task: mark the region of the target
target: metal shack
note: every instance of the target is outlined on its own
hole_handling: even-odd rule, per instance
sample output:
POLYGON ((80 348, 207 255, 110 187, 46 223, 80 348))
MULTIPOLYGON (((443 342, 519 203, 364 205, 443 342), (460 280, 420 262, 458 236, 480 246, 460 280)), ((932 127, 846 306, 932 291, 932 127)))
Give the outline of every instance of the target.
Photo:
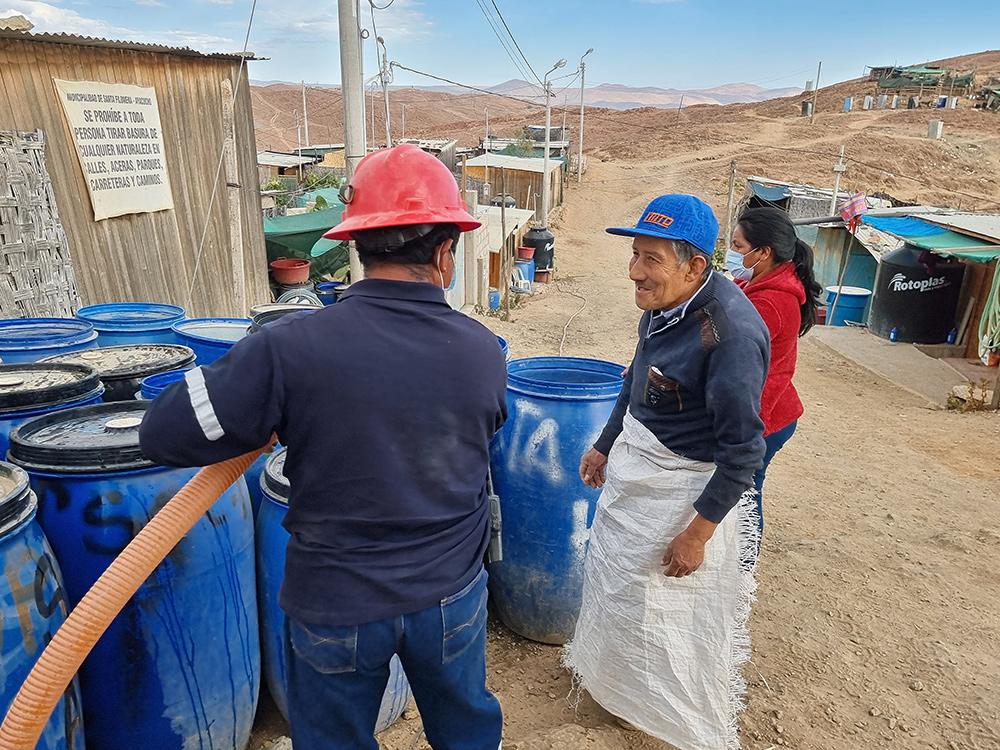
MULTIPOLYGON (((543 158, 527 158, 489 153, 467 160, 465 174, 480 185, 489 183, 491 196, 506 193, 513 197, 516 208, 534 210, 536 220, 543 222, 541 202, 544 162, 543 158), (502 183, 501 168, 506 181, 506 189, 502 183)), ((550 158, 547 177, 549 181, 550 211, 563 203, 563 191, 564 177, 561 161, 550 158)))

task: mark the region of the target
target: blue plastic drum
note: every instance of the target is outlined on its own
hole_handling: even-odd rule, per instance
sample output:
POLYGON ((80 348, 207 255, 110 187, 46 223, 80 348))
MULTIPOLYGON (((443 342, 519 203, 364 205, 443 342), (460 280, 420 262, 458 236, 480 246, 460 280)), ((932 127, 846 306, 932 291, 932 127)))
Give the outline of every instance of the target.
POLYGON ((850 323, 861 325, 867 320, 865 313, 872 291, 866 288, 846 286, 841 287, 833 286, 828 286, 825 291, 827 292, 826 305, 827 316, 825 325, 834 326, 846 326, 850 323), (834 301, 837 305, 834 310, 834 301))
POLYGON ((192 367, 194 363, 194 353, 189 347, 172 344, 134 344, 121 346, 103 347, 46 358, 42 363, 56 363, 88 365, 97 370, 105 389, 104 400, 109 402, 133 400, 143 378, 153 374, 192 367))
POLYGON ((140 397, 147 400, 155 399, 161 392, 174 383, 184 379, 188 370, 172 370, 174 371, 163 372, 143 378, 140 384, 140 397))
POLYGON ((90 322, 69 318, 27 318, 19 319, 0 320, 0 363, 7 364, 33 362, 49 356, 95 347, 98 335, 90 322))
POLYGON ((505 357, 505 361, 509 364, 512 358, 509 345, 506 339, 500 336, 496 336, 500 348, 505 357))
MULTIPOLYGON (((258 578, 258 594, 260 605, 261 645, 265 682, 281 714, 287 719, 288 713, 287 695, 285 686, 286 668, 283 644, 284 614, 277 602, 284 575, 286 551, 289 535, 282 525, 288 509, 289 483, 283 473, 286 451, 282 449, 272 454, 262 479, 264 498, 256 525, 258 578)), ((401 716, 410 698, 409 685, 398 658, 394 656, 390 664, 390 676, 377 719, 376 732, 386 729, 401 716)), ((335 608, 335 600, 326 604, 335 608)))
MULTIPOLYGON (((83 664, 80 676, 88 750, 188 750, 192 748, 243 749, 249 740, 258 695, 260 668, 252 518, 246 487, 241 480, 222 495, 146 581, 107 630, 83 664)), ((146 523, 196 472, 153 465, 142 455, 137 434, 147 402, 133 401, 92 405, 43 416, 20 425, 11 436, 11 460, 27 469, 39 501, 39 518, 63 571, 67 601, 72 607, 146 523)))
POLYGON ((28 419, 55 411, 98 402, 102 399, 104 388, 96 371, 85 365, 28 363, 22 364, 0 365, 0 460, 7 455, 8 437, 12 429, 28 419))
POLYGON ((140 303, 112 303, 92 305, 81 308, 76 313, 76 318, 92 323, 98 334, 98 346, 105 347, 147 343, 156 344, 175 344, 180 343, 172 329, 173 325, 183 320, 185 316, 184 309, 175 305, 138 302, 140 303))
POLYGON ((499 617, 512 630, 530 640, 560 645, 572 637, 581 602, 584 558, 590 529, 600 492, 583 485, 577 472, 582 455, 593 446, 606 424, 622 386, 622 366, 604 361, 557 356, 514 360, 508 366, 508 419, 491 446, 491 467, 494 489, 501 500, 503 560, 490 566, 490 592, 499 617))
MULTIPOLYGON (((18 691, 41 652, 65 619, 67 611, 66 595, 58 565, 40 526, 35 519, 37 503, 34 493, 30 490, 27 475, 21 468, 0 461, 0 559, 4 573, 0 581, 0 621, 2 625, 2 644, 0 648, 0 714, 5 715, 18 691)), ((83 750, 84 744, 80 694, 78 684, 74 678, 46 724, 36 748, 40 750, 83 750)))
POLYGON ((197 318, 183 321, 174 325, 173 330, 182 344, 191 348, 196 355, 196 364, 200 366, 210 364, 230 350, 233 345, 247 334, 251 321, 245 318, 197 318))

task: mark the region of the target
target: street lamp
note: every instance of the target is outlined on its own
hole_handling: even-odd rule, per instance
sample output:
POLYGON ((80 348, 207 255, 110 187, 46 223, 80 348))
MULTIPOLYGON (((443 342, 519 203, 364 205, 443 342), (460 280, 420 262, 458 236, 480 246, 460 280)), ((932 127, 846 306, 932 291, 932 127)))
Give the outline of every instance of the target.
POLYGON ((546 111, 544 156, 543 163, 542 198, 542 226, 547 228, 550 195, 549 177, 551 114, 551 85, 548 80, 548 76, 553 72, 567 65, 567 59, 560 59, 545 75, 543 79, 543 86, 545 94, 546 111))
POLYGON ((589 48, 580 58, 579 68, 581 81, 580 98, 580 121, 578 137, 578 161, 577 168, 578 184, 582 182, 583 156, 584 118, 585 72, 585 64, 584 59, 595 50, 589 48))

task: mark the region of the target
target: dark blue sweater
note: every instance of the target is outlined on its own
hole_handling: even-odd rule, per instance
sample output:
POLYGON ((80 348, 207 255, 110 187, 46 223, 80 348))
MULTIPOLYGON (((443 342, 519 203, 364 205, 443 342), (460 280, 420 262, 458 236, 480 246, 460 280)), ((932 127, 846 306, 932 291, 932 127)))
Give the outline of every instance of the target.
POLYGON ((638 346, 619 400, 595 447, 606 456, 620 433, 626 410, 653 433, 663 445, 684 458, 716 463, 716 471, 694 506, 701 516, 719 523, 751 485, 753 474, 762 464, 764 454, 763 425, 759 417, 760 399, 769 359, 769 333, 755 308, 734 283, 715 272, 682 313, 677 310, 662 316, 646 312, 640 321, 638 346))
POLYGON ((292 486, 285 526, 290 533, 281 605, 291 616, 310 624, 351 625, 419 611, 462 589, 479 570, 487 544, 489 512, 486 489, 489 443, 506 418, 504 360, 493 333, 447 305, 441 290, 431 284, 367 280, 354 284, 338 303, 313 314, 288 316, 243 339, 225 356, 201 370, 208 395, 200 394, 196 379, 174 385, 153 402, 141 426, 142 449, 149 458, 165 465, 205 465, 255 449, 275 433, 288 451, 284 471, 292 486))

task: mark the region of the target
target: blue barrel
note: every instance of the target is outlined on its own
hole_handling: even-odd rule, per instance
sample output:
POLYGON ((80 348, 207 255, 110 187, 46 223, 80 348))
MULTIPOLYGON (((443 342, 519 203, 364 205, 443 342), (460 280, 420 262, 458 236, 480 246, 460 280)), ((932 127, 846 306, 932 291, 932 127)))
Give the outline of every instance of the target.
MULTIPOLYGON (((281 714, 287 719, 286 667, 283 643, 284 615, 278 602, 285 566, 286 551, 289 535, 283 526, 288 507, 289 483, 283 472, 287 449, 281 449, 270 456, 261 484, 265 499, 261 507, 256 526, 258 581, 258 595, 260 607, 261 646, 265 682, 281 714)), ((403 712, 410 697, 409 685, 398 658, 394 656, 390 664, 390 675, 377 720, 376 732, 381 731, 396 721, 403 712)), ((324 603, 331 608, 336 607, 336 600, 324 603)))
POLYGON ((500 348, 505 357, 505 361, 509 363, 511 360, 511 355, 509 345, 507 340, 500 336, 496 336, 500 348))
POLYGON ((140 383, 140 389, 139 396, 144 399, 149 400, 155 399, 158 395, 170 385, 184 379, 188 370, 175 370, 151 375, 144 378, 140 383))
POLYGON ((191 348, 195 352, 197 366, 210 364, 227 352, 233 345, 247 334, 251 321, 245 318, 196 318, 182 321, 174 325, 173 330, 182 344, 191 348))
POLYGON ((0 460, 7 455, 8 437, 12 429, 28 419, 51 412, 101 401, 104 390, 97 372, 92 367, 76 364, 55 364, 28 363, 22 364, 0 365, 0 460))
MULTIPOLYGON (((135 397, 147 400, 155 399, 166 387, 184 378, 187 371, 183 370, 177 370, 149 376, 141 381, 139 392, 135 397)), ((262 502, 262 493, 260 481, 268 456, 262 454, 248 469, 244 474, 254 516, 256 517, 262 502)))
POLYGON ((509 365, 507 399, 509 417, 491 446, 491 467, 494 490, 501 500, 503 560, 490 566, 490 592, 499 617, 511 630, 529 639, 550 644, 563 644, 572 636, 581 603, 584 560, 588 536, 600 492, 583 485, 577 472, 582 455, 593 446, 606 424, 622 386, 622 366, 605 361, 563 357, 539 357, 512 361, 509 365))
POLYGON ((104 400, 108 402, 132 400, 139 389, 141 381, 146 377, 153 374, 192 367, 194 363, 194 353, 189 347, 173 344, 133 344, 113 347, 103 347, 45 358, 41 363, 83 364, 95 368, 105 388, 104 400))
POLYGON ((326 281, 324 282, 317 282, 314 287, 316 295, 324 306, 327 306, 336 303, 338 296, 338 287, 343 285, 340 282, 326 281))
POLYGON ((98 334, 98 346, 103 347, 148 343, 157 344, 173 344, 180 343, 172 329, 173 325, 185 318, 185 310, 181 307, 167 304, 153 303, 108 303, 87 306, 79 309, 76 314, 76 318, 92 323, 98 334))
POLYGON ((7 364, 33 362, 48 356, 95 347, 98 335, 93 326, 88 322, 71 318, 27 318, 19 319, 0 320, 0 362, 7 364))
MULTIPOLYGON (((0 558, 4 573, 0 581, 0 621, 2 625, 2 643, 0 647, 0 715, 5 715, 23 682, 42 651, 65 619, 67 611, 66 596, 58 564, 36 518, 37 499, 29 487, 27 474, 16 466, 0 462, 0 558)), ((75 678, 53 711, 36 746, 37 750, 83 750, 84 745, 80 690, 75 678)))
POLYGON ((535 260, 515 260, 514 280, 511 287, 512 290, 519 293, 529 293, 533 287, 535 271, 535 260))
POLYGON ((860 324, 865 322, 865 310, 872 292, 871 290, 859 287, 844 286, 840 287, 829 285, 826 289, 827 294, 826 317, 826 325, 839 326, 846 326, 848 321, 860 324), (839 287, 840 294, 836 304, 837 309, 833 310, 833 304, 839 287))
MULTIPOLYGON (((260 670, 252 517, 246 487, 241 480, 223 494, 146 581, 105 632, 79 671, 88 750, 187 750, 191 748, 244 748, 249 740, 258 694, 260 670)), ((197 471, 156 466, 142 455, 137 434, 147 402, 133 401, 92 405, 38 417, 19 426, 11 436, 10 460, 26 469, 39 499, 39 521, 63 570, 67 602, 72 608, 143 526, 197 471)))

